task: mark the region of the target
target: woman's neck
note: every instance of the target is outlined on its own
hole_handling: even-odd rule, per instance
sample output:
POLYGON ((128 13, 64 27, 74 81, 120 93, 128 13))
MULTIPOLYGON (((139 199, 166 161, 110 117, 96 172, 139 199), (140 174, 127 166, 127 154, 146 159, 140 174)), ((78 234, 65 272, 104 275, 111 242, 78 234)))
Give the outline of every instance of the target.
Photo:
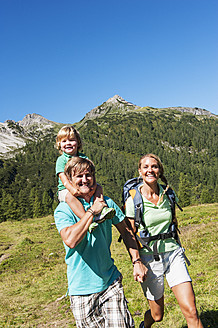
POLYGON ((144 183, 141 189, 141 194, 148 200, 156 205, 158 205, 157 204, 159 200, 159 188, 158 184, 150 185, 144 183))

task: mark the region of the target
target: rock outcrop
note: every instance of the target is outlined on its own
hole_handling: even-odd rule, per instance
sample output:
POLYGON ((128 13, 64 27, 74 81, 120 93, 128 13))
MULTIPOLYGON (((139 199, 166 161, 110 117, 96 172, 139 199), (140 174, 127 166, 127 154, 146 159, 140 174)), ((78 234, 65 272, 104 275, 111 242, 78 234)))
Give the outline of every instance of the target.
POLYGON ((21 121, 16 122, 12 120, 8 120, 3 123, 0 123, 0 157, 9 157, 13 156, 13 152, 19 148, 24 147, 28 140, 34 140, 40 136, 48 133, 50 129, 54 127, 57 123, 48 120, 42 116, 37 114, 29 114, 24 117, 25 118, 21 121))

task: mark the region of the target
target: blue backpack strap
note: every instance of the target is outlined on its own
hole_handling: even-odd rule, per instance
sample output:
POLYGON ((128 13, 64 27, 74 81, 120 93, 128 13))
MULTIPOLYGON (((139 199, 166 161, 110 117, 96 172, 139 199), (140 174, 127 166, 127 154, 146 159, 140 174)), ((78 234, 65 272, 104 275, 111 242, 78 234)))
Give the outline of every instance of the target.
MULTIPOLYGON (((130 179, 124 184, 122 196, 122 210, 125 215, 125 208, 127 199, 131 196, 133 200, 134 204, 135 220, 135 224, 137 229, 141 222, 142 215, 143 211, 143 204, 141 195, 138 189, 138 187, 142 182, 142 178, 140 177, 137 177, 130 179)), ((121 235, 118 240, 120 242, 122 239, 121 235)))
POLYGON ((125 212, 125 207, 126 201, 130 195, 132 197, 134 204, 135 220, 135 224, 138 229, 139 224, 140 225, 143 212, 143 203, 141 195, 138 189, 139 185, 142 184, 142 178, 140 177, 136 177, 138 178, 133 178, 128 180, 124 185, 123 189, 122 200, 123 205, 122 207, 124 214, 125 212))
MULTIPOLYGON (((179 228, 178 230, 178 225, 176 217, 175 209, 175 205, 177 205, 180 210, 180 211, 184 211, 183 210, 176 201, 175 193, 174 193, 173 189, 169 187, 166 191, 166 193, 165 193, 167 196, 170 202, 171 209, 172 215, 172 224, 174 224, 176 228, 176 229, 180 234, 179 228)), ((163 189, 166 189, 166 186, 164 185, 162 185, 163 189)))
MULTIPOLYGON (((167 191, 166 190, 166 194, 170 202, 171 207, 172 211, 172 212, 174 215, 175 217, 175 205, 177 205, 177 207, 181 210, 179 211, 183 211, 183 210, 180 206, 176 201, 175 193, 174 193, 173 189, 169 187, 167 191)), ((162 185, 163 189, 166 189, 166 186, 164 185, 162 185)))
POLYGON ((132 198, 134 203, 135 219, 135 224, 137 230, 138 228, 141 223, 143 224, 142 218, 143 212, 143 203, 141 195, 138 189, 138 187, 136 187, 130 190, 129 189, 129 193, 132 198))

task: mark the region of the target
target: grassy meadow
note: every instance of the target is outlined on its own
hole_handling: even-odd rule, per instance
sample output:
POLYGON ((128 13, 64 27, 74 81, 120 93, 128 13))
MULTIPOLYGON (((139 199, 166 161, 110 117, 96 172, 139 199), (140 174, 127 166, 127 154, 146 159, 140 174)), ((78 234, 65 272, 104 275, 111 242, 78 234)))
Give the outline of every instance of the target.
MULTIPOLYGON (((61 239, 54 224, 54 220, 52 216, 42 218, 19 221, 8 221, 0 223, 0 327, 76 327, 69 305, 69 298, 65 297, 67 289, 66 266, 64 260, 65 254, 61 239)), ((191 262, 189 269, 191 275, 196 296, 198 310, 204 326, 212 328, 218 327, 218 311, 217 307, 218 301, 217 284, 218 269, 217 252, 217 230, 218 204, 207 204, 198 206, 186 207, 183 212, 177 212, 181 233, 182 243, 186 250, 186 254, 191 262)), ((132 275, 132 266, 124 244, 117 242, 118 236, 116 229, 112 229, 114 236, 111 251, 116 263, 124 278, 123 283, 126 296, 129 302, 129 308, 134 318, 137 327, 143 319, 143 313, 148 307, 138 283, 134 282, 132 275)), ((187 328, 185 321, 173 294, 166 284, 165 293, 165 315, 163 322, 152 325, 155 327, 168 328, 187 328)))

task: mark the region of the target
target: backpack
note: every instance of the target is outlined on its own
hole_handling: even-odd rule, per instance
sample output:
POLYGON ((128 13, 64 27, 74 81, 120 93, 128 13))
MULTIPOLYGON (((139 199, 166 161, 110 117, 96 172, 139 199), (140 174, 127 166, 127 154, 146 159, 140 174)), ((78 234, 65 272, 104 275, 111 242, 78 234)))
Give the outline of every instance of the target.
MULTIPOLYGON (((179 239, 178 232, 180 233, 177 222, 175 214, 175 204, 182 212, 183 210, 176 201, 175 193, 170 187, 166 190, 165 194, 166 194, 169 200, 172 213, 172 221, 169 227, 168 232, 159 234, 152 236, 149 233, 142 219, 143 213, 143 203, 141 194, 138 189, 139 186, 143 184, 143 179, 140 177, 130 179, 124 184, 122 196, 122 202, 123 204, 122 209, 125 214, 125 206, 127 198, 130 196, 132 197, 134 204, 135 216, 136 238, 140 247, 142 248, 144 247, 152 253, 152 249, 148 246, 151 241, 155 241, 153 247, 153 254, 156 261, 160 260, 158 252, 157 247, 158 240, 163 240, 169 238, 174 238, 182 248, 181 243, 179 239), (140 224, 144 227, 144 231, 137 231, 140 224)), ((190 263, 184 253, 185 260, 189 266, 190 263)), ((166 185, 161 185, 165 191, 166 185)))

